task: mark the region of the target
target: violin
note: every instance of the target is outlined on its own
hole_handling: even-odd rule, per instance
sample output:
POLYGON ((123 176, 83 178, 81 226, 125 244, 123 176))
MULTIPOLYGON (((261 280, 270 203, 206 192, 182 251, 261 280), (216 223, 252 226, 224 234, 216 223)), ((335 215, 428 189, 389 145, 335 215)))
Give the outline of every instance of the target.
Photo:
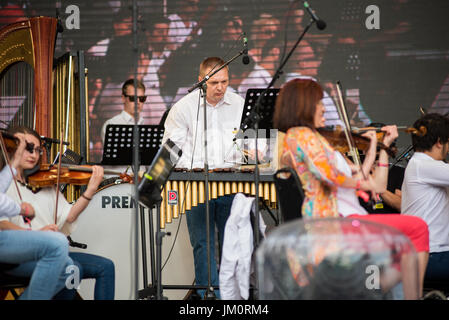
MULTIPOLYGON (((58 176, 58 168, 56 165, 48 164, 42 164, 37 169, 30 173, 25 177, 28 186, 35 190, 40 188, 49 187, 57 184, 58 176)), ((87 185, 92 175, 92 166, 88 165, 79 165, 61 164, 60 174, 60 178, 59 182, 62 184, 81 185, 87 185)), ((133 178, 127 174, 109 170, 105 170, 104 174, 117 174, 124 182, 133 183, 133 178)))
POLYGON ((12 153, 16 151, 20 143, 20 140, 16 137, 4 131, 0 131, 1 134, 3 138, 4 144, 5 142, 6 151, 10 153, 12 153))
MULTIPOLYGON (((344 131, 339 126, 335 127, 330 126, 316 129, 322 136, 326 138, 333 148, 343 153, 349 152, 349 148, 344 131)), ((357 149, 361 150, 366 152, 369 148, 371 140, 354 131, 351 131, 351 134, 357 149)), ((376 146, 386 151, 389 156, 395 157, 397 151, 397 147, 388 147, 382 143, 383 142, 378 141, 376 146)), ((376 132, 377 137, 382 139, 386 132, 382 132, 378 136, 376 132)))

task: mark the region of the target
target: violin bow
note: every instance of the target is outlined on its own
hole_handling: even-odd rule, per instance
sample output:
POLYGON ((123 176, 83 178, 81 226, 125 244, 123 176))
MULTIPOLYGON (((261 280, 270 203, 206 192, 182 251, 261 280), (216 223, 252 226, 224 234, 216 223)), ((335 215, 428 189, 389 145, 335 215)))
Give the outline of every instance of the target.
POLYGON ((65 129, 61 128, 61 135, 59 149, 58 166, 57 171, 57 175, 56 194, 55 213, 54 212, 55 222, 55 226, 57 223, 57 219, 59 196, 60 191, 59 190, 60 182, 61 168, 62 154, 63 138, 63 134, 64 130, 65 129))
POLYGON ((336 86, 338 99, 337 108, 340 117, 344 124, 344 131, 348 144, 351 155, 355 163, 360 169, 365 180, 366 180, 366 176, 362 168, 361 162, 357 148, 355 147, 355 143, 353 138, 351 134, 351 127, 350 123, 348 119, 346 108, 345 106, 341 88, 341 85, 339 81, 337 81, 336 86))
MULTIPOLYGON (((1 135, 0 133, 0 145, 2 153, 5 159, 6 164, 9 168, 15 187, 17 194, 21 204, 23 203, 23 199, 19 190, 16 178, 12 170, 12 166, 11 166, 9 157, 7 153, 2 133, 1 135)), ((23 217, 24 221, 30 226, 30 219, 27 217, 23 217)))

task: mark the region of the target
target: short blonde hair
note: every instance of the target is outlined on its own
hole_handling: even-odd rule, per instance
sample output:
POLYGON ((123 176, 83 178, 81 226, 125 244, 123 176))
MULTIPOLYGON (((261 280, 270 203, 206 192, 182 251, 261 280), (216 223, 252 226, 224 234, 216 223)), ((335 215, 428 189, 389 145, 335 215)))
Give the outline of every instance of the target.
MULTIPOLYGON (((211 57, 207 58, 201 62, 199 72, 199 76, 203 79, 206 75, 207 70, 210 69, 214 70, 218 68, 226 62, 224 60, 218 57, 211 57)), ((229 70, 228 66, 224 67, 229 71, 229 70)))

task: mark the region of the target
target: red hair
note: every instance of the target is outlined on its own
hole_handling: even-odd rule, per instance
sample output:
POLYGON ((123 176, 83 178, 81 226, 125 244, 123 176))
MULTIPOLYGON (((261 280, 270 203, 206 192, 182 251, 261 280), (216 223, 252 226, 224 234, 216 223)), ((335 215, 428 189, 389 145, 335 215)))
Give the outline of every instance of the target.
POLYGON ((314 118, 317 104, 323 97, 323 90, 320 84, 313 80, 307 79, 293 79, 283 85, 276 100, 273 122, 275 128, 285 132, 291 127, 306 126, 315 129, 314 118))

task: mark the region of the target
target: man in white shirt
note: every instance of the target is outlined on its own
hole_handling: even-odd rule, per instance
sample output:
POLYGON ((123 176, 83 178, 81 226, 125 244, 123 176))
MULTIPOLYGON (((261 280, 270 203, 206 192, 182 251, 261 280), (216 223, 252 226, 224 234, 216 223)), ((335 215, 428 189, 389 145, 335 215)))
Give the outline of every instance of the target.
POLYGON ((429 113, 417 120, 413 125, 418 131, 412 134, 412 143, 415 151, 406 168, 402 188, 401 208, 403 213, 420 217, 429 225, 429 239, 430 251, 425 280, 449 280, 449 164, 444 162, 449 150, 449 119, 441 114, 429 113))
MULTIPOLYGON (((204 134, 207 134, 208 164, 210 169, 228 167, 235 165, 231 159, 237 159, 238 155, 229 156, 233 148, 235 134, 240 125, 244 104, 244 100, 239 95, 228 90, 229 79, 228 72, 228 67, 220 70, 207 81, 206 105, 207 121, 207 130, 204 132, 204 101, 201 97, 200 90, 195 90, 178 101, 171 109, 165 122, 165 130, 163 142, 170 139, 183 150, 182 156, 178 162, 176 167, 189 169, 204 168, 204 134)), ((194 253, 194 257, 196 284, 200 286, 208 286, 208 280, 206 219, 205 204, 201 204, 186 214, 188 228, 194 253)), ((220 247, 223 245, 224 229, 232 204, 233 196, 228 195, 209 201, 210 225, 210 240, 211 286, 218 286, 218 274, 215 259, 215 227, 217 227, 220 247)), ((199 82, 225 63, 222 59, 215 57, 204 59, 200 66, 199 82)), ((204 290, 199 290, 199 295, 204 295, 204 290)), ((219 297, 218 290, 215 295, 219 297)))
MULTIPOLYGON (((123 109, 120 113, 109 119, 105 121, 102 127, 101 132, 102 141, 104 146, 106 133, 107 126, 111 124, 131 125, 135 125, 135 118, 134 114, 135 108, 135 101, 134 103, 135 96, 134 79, 127 79, 122 86, 121 95, 121 99, 123 103, 123 109)), ((147 99, 145 92, 146 89, 144 84, 139 80, 137 80, 137 99, 138 125, 144 124, 144 119, 142 116, 142 112, 144 104, 147 99)), ((118 172, 125 172, 130 173, 126 170, 128 170, 129 166, 104 166, 105 169, 109 169, 118 172)), ((106 179, 112 176, 109 174, 105 174, 106 179)), ((111 175, 116 177, 116 174, 111 175)))
MULTIPOLYGON (((134 79, 129 79, 122 85, 122 94, 121 98, 123 102, 123 108, 122 112, 107 120, 105 122, 102 127, 101 134, 103 143, 104 143, 106 130, 107 125, 112 124, 126 124, 133 125, 135 122, 135 104, 134 100, 135 96, 134 79)), ((147 97, 145 94, 145 86, 141 81, 137 80, 137 108, 139 118, 137 124, 143 124, 144 120, 141 115, 142 109, 147 97)))

